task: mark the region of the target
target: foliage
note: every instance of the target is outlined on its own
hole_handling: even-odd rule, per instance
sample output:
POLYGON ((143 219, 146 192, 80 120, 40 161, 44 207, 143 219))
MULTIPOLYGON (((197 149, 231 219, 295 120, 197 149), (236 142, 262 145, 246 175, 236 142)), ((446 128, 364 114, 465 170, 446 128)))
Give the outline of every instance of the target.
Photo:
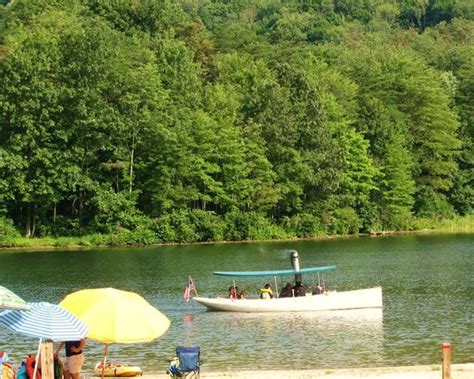
POLYGON ((91 206, 97 215, 92 224, 95 230, 106 233, 122 229, 133 230, 140 226, 147 223, 147 218, 135 208, 135 199, 127 192, 123 192, 115 193, 110 191, 100 190, 98 194, 94 196, 91 206))
POLYGON ((11 246, 15 240, 19 238, 20 237, 20 233, 19 232, 14 226, 12 221, 3 217, 0 217, 0 246, 11 246))
POLYGON ((270 221, 262 215, 255 212, 248 212, 244 213, 235 211, 227 214, 226 213, 225 220, 226 227, 224 235, 225 239, 233 241, 242 240, 257 240, 279 238, 285 237, 284 231, 274 225, 272 225, 270 221))
POLYGON ((382 0, 289 1, 267 0, 210 1, 16 0, 0 8, 0 240, 3 245, 36 244, 21 237, 42 237, 45 244, 107 245, 268 239, 425 228, 462 215, 470 217, 474 203, 473 179, 474 93, 474 9, 471 1, 433 0, 388 1, 382 0))
POLYGON ((354 209, 350 208, 341 208, 335 210, 331 218, 331 222, 329 228, 330 233, 335 234, 353 234, 358 232, 362 225, 361 221, 354 209))
POLYGON ((321 218, 315 215, 307 213, 303 213, 301 214, 295 215, 290 218, 284 218, 281 223, 284 228, 289 231, 297 237, 302 238, 306 238, 315 237, 324 234, 326 231, 322 224, 321 218))

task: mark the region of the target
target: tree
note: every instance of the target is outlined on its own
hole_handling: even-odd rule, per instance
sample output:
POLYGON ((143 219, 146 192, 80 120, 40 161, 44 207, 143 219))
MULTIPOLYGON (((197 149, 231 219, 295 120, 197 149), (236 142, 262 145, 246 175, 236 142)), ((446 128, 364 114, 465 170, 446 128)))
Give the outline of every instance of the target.
MULTIPOLYGON (((29 30, 18 28, 11 37, 17 44, 12 46, 0 62, 0 104, 2 115, 0 120, 1 138, 1 147, 4 159, 2 174, 2 180, 8 189, 5 197, 10 204, 10 210, 15 218, 21 222, 26 236, 31 236, 35 233, 36 219, 35 214, 38 207, 53 207, 71 187, 78 170, 73 162, 74 154, 68 147, 69 131, 64 128, 61 99, 64 88, 60 78, 59 44, 56 38, 41 25, 29 30)), ((48 21, 59 21, 53 15, 48 21)))
POLYGON ((451 187, 453 174, 458 170, 456 159, 461 145, 456 133, 459 127, 455 114, 451 107, 451 99, 440 73, 430 68, 420 60, 415 59, 402 49, 378 48, 372 45, 371 50, 360 49, 358 57, 350 56, 349 71, 351 76, 366 94, 376 98, 386 105, 396 124, 408 133, 405 138, 410 142, 408 146, 413 157, 413 173, 418 189, 426 185, 432 188, 435 192, 446 193, 451 187))

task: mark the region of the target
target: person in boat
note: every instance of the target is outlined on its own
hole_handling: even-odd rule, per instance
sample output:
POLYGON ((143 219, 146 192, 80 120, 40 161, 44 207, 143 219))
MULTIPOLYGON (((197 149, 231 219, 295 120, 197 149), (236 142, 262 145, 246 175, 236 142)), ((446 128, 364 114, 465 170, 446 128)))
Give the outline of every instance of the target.
POLYGON ((237 299, 243 299, 245 298, 244 293, 243 291, 240 291, 238 287, 235 287, 235 292, 237 295, 237 299))
POLYGON ((271 285, 268 283, 263 286, 265 287, 260 289, 260 299, 271 299, 274 297, 272 292, 271 285))
POLYGON ((291 283, 287 282, 285 286, 286 287, 283 287, 279 295, 280 298, 285 297, 293 297, 293 289, 291 283))
POLYGON ((239 287, 230 286, 229 289, 228 298, 232 299, 236 299, 238 298, 238 294, 237 289, 239 287))
POLYGON ((292 289, 293 289, 294 295, 296 297, 302 296, 306 296, 306 289, 300 281, 298 281, 292 289))
POLYGON ((324 289, 322 285, 319 283, 317 283, 317 284, 313 290, 312 293, 313 295, 317 295, 322 294, 324 293, 324 289))

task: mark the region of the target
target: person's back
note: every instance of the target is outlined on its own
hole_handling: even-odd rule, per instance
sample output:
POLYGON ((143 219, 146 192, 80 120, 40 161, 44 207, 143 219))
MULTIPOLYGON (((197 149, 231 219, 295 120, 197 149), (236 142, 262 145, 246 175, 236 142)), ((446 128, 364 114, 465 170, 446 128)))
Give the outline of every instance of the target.
POLYGON ((301 282, 297 282, 295 286, 293 288, 294 292, 294 296, 297 297, 302 296, 306 296, 306 289, 302 284, 301 282))
POLYGON ((315 287, 312 293, 314 295, 319 295, 323 293, 324 291, 322 286, 318 283, 315 287))
POLYGON ((279 297, 293 297, 293 291, 292 287, 290 283, 287 283, 285 287, 283 287, 280 293, 279 297))
POLYGON ((271 295, 267 292, 262 292, 260 296, 261 299, 271 299, 271 295))
POLYGON ((265 288, 260 289, 261 295, 260 293, 260 298, 263 299, 272 299, 273 297, 273 295, 270 284, 267 283, 264 287, 265 288))

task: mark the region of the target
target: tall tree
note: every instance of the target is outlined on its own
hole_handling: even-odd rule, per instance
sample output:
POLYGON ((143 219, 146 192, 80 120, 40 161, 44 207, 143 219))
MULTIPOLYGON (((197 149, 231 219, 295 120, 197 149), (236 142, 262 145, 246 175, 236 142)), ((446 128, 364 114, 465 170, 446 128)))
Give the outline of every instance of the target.
MULTIPOLYGON (((35 233, 36 211, 38 207, 53 207, 71 187, 78 169, 73 163, 74 155, 68 147, 69 131, 64 128, 61 99, 63 91, 63 84, 60 79, 60 56, 57 38, 41 23, 36 27, 29 29, 18 28, 10 36, 12 42, 7 53, 0 61, 0 107, 2 114, 0 121, 0 128, 2 136, 0 144, 4 152, 4 169, 1 174, 8 189, 7 199, 12 203, 10 208, 15 218, 21 222, 25 235, 30 236, 35 233)), ((61 25, 57 14, 47 18, 47 22, 55 21, 61 25)))

